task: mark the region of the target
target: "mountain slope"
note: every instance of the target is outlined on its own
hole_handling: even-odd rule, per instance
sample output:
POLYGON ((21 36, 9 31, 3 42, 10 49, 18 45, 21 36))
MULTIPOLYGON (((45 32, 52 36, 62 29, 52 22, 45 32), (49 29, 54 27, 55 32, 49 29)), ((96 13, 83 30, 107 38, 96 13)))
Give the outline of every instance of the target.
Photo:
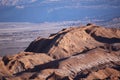
POLYGON ((118 29, 106 28, 94 25, 88 25, 90 26, 85 26, 81 27, 64 29, 61 31, 55 34, 51 34, 49 38, 47 39, 41 38, 37 39, 30 44, 30 46, 24 51, 37 52, 43 52, 48 53, 48 54, 56 59, 58 59, 66 57, 73 55, 74 55, 81 52, 88 51, 97 47, 104 47, 104 45, 109 44, 113 44, 115 40, 115 43, 120 43, 120 30, 118 29))
POLYGON ((87 26, 76 27, 64 29, 58 32, 59 33, 52 34, 47 38, 41 38, 39 37, 32 42, 31 43, 27 49, 25 51, 27 52, 21 52, 18 54, 11 56, 5 56, 1 58, 0 59, 0 79, 13 80, 97 80, 119 80, 120 78, 120 29, 110 28, 106 28, 99 26, 98 26, 91 24, 87 24, 87 26))

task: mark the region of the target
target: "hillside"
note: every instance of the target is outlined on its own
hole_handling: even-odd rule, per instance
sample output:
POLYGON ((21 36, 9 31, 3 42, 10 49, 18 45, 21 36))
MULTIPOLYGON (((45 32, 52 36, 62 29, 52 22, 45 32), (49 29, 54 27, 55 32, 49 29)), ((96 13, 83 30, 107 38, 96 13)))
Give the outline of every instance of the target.
POLYGON ((120 29, 112 28, 107 28, 99 26, 92 24, 87 24, 86 26, 74 27, 63 29, 55 34, 51 34, 48 38, 43 38, 39 37, 33 41, 31 43, 24 52, 21 52, 17 54, 9 56, 5 56, 0 58, 0 80, 120 80, 120 29))

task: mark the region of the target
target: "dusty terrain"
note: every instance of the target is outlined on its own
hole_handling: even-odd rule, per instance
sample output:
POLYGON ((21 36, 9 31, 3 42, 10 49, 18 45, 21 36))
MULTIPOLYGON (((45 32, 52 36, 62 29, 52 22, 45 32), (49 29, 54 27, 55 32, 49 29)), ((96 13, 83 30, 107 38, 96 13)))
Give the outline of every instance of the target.
POLYGON ((31 43, 26 49, 25 51, 11 56, 5 56, 0 58, 0 80, 120 80, 120 29, 112 28, 107 28, 99 26, 92 24, 87 24, 86 26, 74 27, 64 29, 58 32, 59 33, 52 34, 47 38, 43 38, 39 37, 32 42, 31 43))
POLYGON ((80 23, 76 21, 72 22, 67 21, 65 22, 52 22, 54 23, 50 22, 36 23, 30 23, 22 22, 24 23, 16 22, 10 22, 6 23, 8 22, 4 23, 0 22, 0 56, 10 55, 13 54, 17 53, 21 51, 24 51, 31 42, 35 39, 40 36, 43 37, 48 37, 50 34, 55 33, 59 31, 63 28, 66 28, 72 26, 74 22, 74 26, 76 26, 80 25, 80 23))

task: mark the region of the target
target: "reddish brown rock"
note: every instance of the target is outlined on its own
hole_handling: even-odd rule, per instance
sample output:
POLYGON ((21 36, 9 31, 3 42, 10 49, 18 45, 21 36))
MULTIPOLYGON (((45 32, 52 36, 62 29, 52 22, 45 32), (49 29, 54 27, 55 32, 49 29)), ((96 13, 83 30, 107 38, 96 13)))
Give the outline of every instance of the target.
POLYGON ((38 54, 27 52, 22 52, 18 54, 15 54, 17 55, 6 57, 8 56, 4 57, 2 58, 4 59, 2 59, 5 65, 10 72, 14 74, 22 71, 26 71, 25 70, 34 68, 36 65, 40 65, 48 62, 54 60, 52 58, 47 55, 43 53, 38 54))
POLYGON ((11 56, 6 56, 0 59, 0 79, 15 80, 91 80, 95 79, 104 80, 108 79, 109 80, 119 80, 120 78, 120 29, 108 28, 97 26, 93 24, 88 24, 87 26, 77 27, 72 28, 64 29, 55 34, 51 34, 49 38, 48 39, 44 38, 38 38, 30 44, 28 48, 25 51, 27 52, 22 52, 18 54, 11 56))
POLYGON ((92 80, 96 79, 103 80, 109 79, 110 80, 119 80, 120 78, 120 71, 115 70, 115 69, 110 68, 106 68, 101 70, 100 70, 96 72, 92 72, 86 79, 87 80, 92 80))
MULTIPOLYGON (((66 57, 73 55, 76 55, 74 54, 78 53, 92 49, 97 47, 106 46, 107 43, 108 45, 108 46, 112 46, 109 44, 120 43, 120 31, 119 29, 107 28, 102 27, 94 25, 87 25, 89 26, 77 27, 72 28, 64 29, 61 31, 57 33, 52 35, 47 39, 45 39, 41 38, 41 39, 36 41, 36 40, 32 42, 28 48, 27 47, 26 51, 37 52, 45 52, 49 54, 51 56, 56 59, 58 59, 66 57), (34 46, 36 47, 33 47, 34 46)), ((108 49, 108 48, 108 47, 105 48, 108 49)), ((110 50, 109 50, 110 53, 111 50, 110 50)), ((109 48, 109 49, 111 48, 111 47, 109 48)))
MULTIPOLYGON (((66 71, 67 74, 65 75, 69 76, 73 76, 80 72, 82 72, 82 71, 87 69, 91 69, 91 68, 96 66, 97 69, 97 66, 102 65, 104 65, 103 69, 105 66, 106 68, 105 64, 112 62, 119 62, 120 60, 120 56, 118 56, 113 53, 109 54, 111 53, 108 53, 105 51, 101 49, 95 49, 90 51, 89 51, 86 53, 80 54, 75 56, 71 56, 71 57, 65 60, 60 62, 59 65, 59 69, 63 69, 61 70, 66 71)), ((101 66, 100 68, 102 68, 101 66)), ((98 69, 99 71, 99 68, 98 69)))

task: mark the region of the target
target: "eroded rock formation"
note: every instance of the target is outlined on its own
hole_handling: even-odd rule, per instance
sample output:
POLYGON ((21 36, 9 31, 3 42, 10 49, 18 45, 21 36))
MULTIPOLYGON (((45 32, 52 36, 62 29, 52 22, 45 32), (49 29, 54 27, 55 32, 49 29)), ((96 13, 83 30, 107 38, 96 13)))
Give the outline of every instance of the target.
POLYGON ((98 26, 92 24, 88 24, 87 26, 69 28, 59 31, 58 33, 52 34, 47 39, 45 38, 38 38, 31 43, 25 51, 26 52, 21 52, 18 54, 11 56, 5 56, 1 58, 0 59, 0 79, 3 80, 120 80, 120 29, 111 28, 107 28, 98 26))

